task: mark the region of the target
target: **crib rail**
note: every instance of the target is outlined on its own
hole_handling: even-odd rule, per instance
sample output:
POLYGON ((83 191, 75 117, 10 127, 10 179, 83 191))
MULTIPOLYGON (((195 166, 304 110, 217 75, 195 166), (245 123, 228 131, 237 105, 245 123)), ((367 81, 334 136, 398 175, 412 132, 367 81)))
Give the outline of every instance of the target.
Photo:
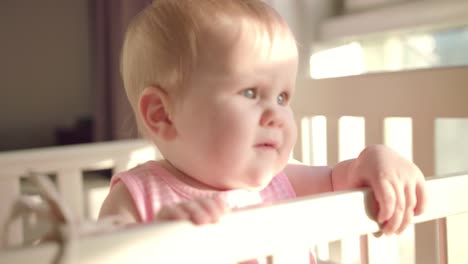
MULTIPOLYGON (((117 171, 121 171, 144 160, 153 159, 159 156, 159 152, 148 142, 144 140, 124 140, 118 141, 76 145, 42 148, 4 152, 0 154, 0 193, 3 198, 0 210, 0 223, 4 224, 8 217, 15 200, 20 194, 21 178, 25 176, 29 171, 55 174, 57 186, 63 197, 78 217, 83 217, 84 206, 83 183, 83 171, 110 169, 117 171)), ((8 231, 6 245, 12 245, 21 243, 23 236, 21 221, 16 221, 8 231)), ((0 240, 0 249, 4 246, 4 241, 0 240)), ((0 233, 3 233, 3 225, 0 225, 0 233)))
MULTIPOLYGON (((468 118, 468 110, 466 100, 468 93, 466 86, 468 82, 468 67, 451 67, 390 73, 379 73, 319 80, 305 79, 298 80, 293 107, 298 122, 301 126, 302 131, 294 150, 294 157, 303 162, 318 166, 314 159, 324 157, 326 164, 332 165, 343 159, 343 153, 350 149, 361 150, 365 145, 376 144, 385 144, 403 153, 399 147, 403 146, 407 158, 413 160, 426 175, 437 175, 436 164, 443 160, 440 151, 436 151, 436 143, 438 139, 436 131, 438 119, 461 119, 468 118), (314 150, 314 132, 321 131, 312 123, 315 117, 323 117, 324 122, 326 138, 315 145, 326 145, 325 153, 321 154, 314 150), (391 118, 402 118, 410 121, 406 131, 399 130, 391 136, 386 123, 391 118), (346 129, 342 127, 344 118, 353 117, 362 120, 362 125, 346 129), (341 138, 343 134, 352 134, 357 130, 361 131, 359 135, 355 135, 347 144, 341 138)), ((413 250, 417 263, 432 264, 446 264, 450 256, 448 248, 441 251, 436 250, 448 240, 447 224, 445 220, 439 220, 417 225, 414 231, 417 247, 413 250)), ((388 239, 386 244, 370 239, 360 241, 371 247, 380 247, 383 253, 397 251, 401 241, 388 239)), ((343 243, 324 248, 341 259, 345 251, 350 252, 349 247, 350 243, 343 243)), ((361 263, 373 262, 372 258, 377 257, 371 255, 361 263)), ((449 172, 468 169, 465 165, 449 172)), ((353 152, 352 158, 360 152, 353 152)))
POLYGON ((36 171, 47 172, 70 168, 76 168, 90 170, 94 170, 111 168, 122 163, 122 166, 126 166, 125 162, 130 160, 132 151, 138 156, 138 151, 151 147, 148 141, 144 140, 124 140, 120 141, 102 142, 97 143, 62 146, 13 151, 0 153, 0 165, 3 175, 1 179, 10 178, 16 178, 18 174, 25 174, 25 168, 36 171))
MULTIPOLYGON (((270 263, 307 263, 308 248, 312 243, 335 240, 352 235, 365 235, 379 231, 379 225, 373 220, 370 212, 371 204, 371 192, 367 190, 359 190, 337 193, 325 194, 303 198, 268 207, 244 210, 227 215, 217 224, 196 227, 186 222, 175 222, 133 227, 123 231, 84 238, 79 241, 77 251, 75 251, 77 263, 129 263, 136 260, 155 263, 235 263, 260 256, 266 256, 270 263), (281 262, 288 253, 297 253, 302 250, 302 262, 299 260, 291 262, 291 258, 281 262)), ((456 214, 468 212, 468 173, 451 176, 428 178, 427 185, 429 201, 425 213, 415 218, 413 224, 434 220, 456 214)), ((59 248, 57 244, 50 243, 39 247, 8 250, 0 253, 0 263, 51 263, 59 248)))

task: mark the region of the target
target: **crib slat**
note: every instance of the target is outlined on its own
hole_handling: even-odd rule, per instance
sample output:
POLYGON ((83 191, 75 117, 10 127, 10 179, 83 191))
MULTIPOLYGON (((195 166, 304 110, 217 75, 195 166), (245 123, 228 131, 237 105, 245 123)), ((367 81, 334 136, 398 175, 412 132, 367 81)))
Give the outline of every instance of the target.
MULTIPOLYGON (((446 224, 444 220, 436 220, 416 226, 415 229, 415 248, 416 264, 444 264, 448 262, 447 257, 447 252, 445 242, 447 241, 446 224)), ((434 165, 435 163, 435 129, 434 120, 431 118, 418 117, 420 118, 413 118, 413 149, 414 161, 420 168, 425 175, 434 175, 435 171, 434 165)))
POLYGON ((62 169, 57 172, 57 181, 58 189, 65 202, 69 205, 75 216, 81 219, 84 217, 84 205, 83 203, 84 199, 83 178, 81 170, 78 168, 70 168, 66 169, 62 169))
POLYGON ((7 220, 10 216, 11 210, 15 203, 16 198, 20 195, 20 189, 19 178, 8 178, 0 175, 0 195, 1 199, 0 214, 0 237, 0 249, 8 246, 17 245, 22 243, 23 232, 21 223, 22 224, 21 220, 17 220, 12 223, 7 231, 5 229, 5 224, 7 220))
POLYGON ((299 264, 310 264, 310 252, 309 248, 305 247, 287 247, 289 248, 285 248, 285 250, 279 251, 272 256, 267 257, 267 264, 292 264, 290 263, 299 264))
MULTIPOLYGON (((390 264, 395 263, 400 263, 398 256, 398 241, 395 236, 390 237, 382 236, 378 238, 371 234, 369 235, 365 235, 360 238, 361 252, 361 264, 382 264, 386 263, 390 264)), ((375 116, 366 116, 365 123, 366 145, 377 144, 384 144, 384 123, 382 118, 375 116)))
POLYGON ((361 245, 364 244, 367 248, 367 252, 362 252, 366 254, 361 254, 361 264, 385 264, 402 263, 399 259, 398 245, 398 241, 396 236, 392 236, 388 237, 386 236, 382 236, 378 238, 371 234, 369 235, 364 235, 361 239, 361 245))
POLYGON ((125 156, 121 157, 114 159, 114 164, 113 173, 116 173, 124 171, 128 169, 129 168, 130 160, 131 160, 129 156, 125 156))

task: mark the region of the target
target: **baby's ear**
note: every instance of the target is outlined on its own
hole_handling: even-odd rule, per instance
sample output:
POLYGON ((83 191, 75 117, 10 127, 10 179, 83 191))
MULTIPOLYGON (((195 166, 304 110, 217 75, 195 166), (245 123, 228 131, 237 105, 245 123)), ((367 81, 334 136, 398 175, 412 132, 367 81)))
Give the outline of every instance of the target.
POLYGON ((170 106, 170 102, 168 94, 164 90, 159 87, 150 86, 144 89, 140 96, 138 106, 141 119, 144 123, 150 135, 158 137, 164 140, 171 140, 175 138, 177 134, 176 130, 170 118, 169 112, 170 106))

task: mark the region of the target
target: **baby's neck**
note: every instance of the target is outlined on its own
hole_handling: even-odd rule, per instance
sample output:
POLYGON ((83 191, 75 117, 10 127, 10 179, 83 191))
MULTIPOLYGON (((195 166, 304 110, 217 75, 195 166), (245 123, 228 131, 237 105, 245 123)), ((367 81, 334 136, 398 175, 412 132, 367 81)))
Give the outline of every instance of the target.
POLYGON ((186 184, 194 188, 202 190, 221 191, 225 191, 227 190, 222 190, 206 184, 197 180, 189 175, 180 170, 173 165, 167 160, 161 160, 157 162, 178 180, 185 184, 186 184))

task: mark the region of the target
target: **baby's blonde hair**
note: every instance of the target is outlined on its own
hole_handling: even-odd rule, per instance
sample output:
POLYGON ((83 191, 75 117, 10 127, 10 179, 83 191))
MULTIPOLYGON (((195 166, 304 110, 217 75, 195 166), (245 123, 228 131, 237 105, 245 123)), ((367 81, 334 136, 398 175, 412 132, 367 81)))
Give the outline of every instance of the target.
POLYGON ((268 31, 270 38, 277 26, 287 27, 285 22, 274 10, 261 0, 157 0, 137 15, 130 24, 126 33, 121 58, 121 71, 125 89, 131 105, 138 119, 137 113, 139 96, 146 87, 153 86, 158 86, 177 94, 197 65, 198 55, 203 47, 203 39, 199 39, 202 34, 212 29, 227 19, 236 23, 236 19, 246 18, 268 31))

